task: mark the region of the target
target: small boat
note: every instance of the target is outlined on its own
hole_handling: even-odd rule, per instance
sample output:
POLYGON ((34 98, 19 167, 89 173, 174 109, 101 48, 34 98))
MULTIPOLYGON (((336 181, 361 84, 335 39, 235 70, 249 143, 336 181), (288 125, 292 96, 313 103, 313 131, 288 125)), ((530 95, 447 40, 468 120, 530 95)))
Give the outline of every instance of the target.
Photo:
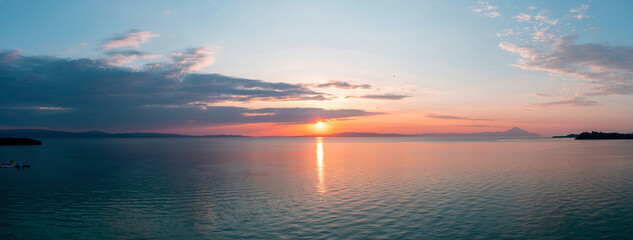
POLYGON ((4 162, 0 164, 0 168, 29 168, 32 166, 29 164, 25 164, 22 162, 16 163, 15 161, 11 161, 9 162, 4 162))
POLYGON ((14 164, 6 163, 2 163, 0 166, 0 168, 14 168, 15 166, 14 164))

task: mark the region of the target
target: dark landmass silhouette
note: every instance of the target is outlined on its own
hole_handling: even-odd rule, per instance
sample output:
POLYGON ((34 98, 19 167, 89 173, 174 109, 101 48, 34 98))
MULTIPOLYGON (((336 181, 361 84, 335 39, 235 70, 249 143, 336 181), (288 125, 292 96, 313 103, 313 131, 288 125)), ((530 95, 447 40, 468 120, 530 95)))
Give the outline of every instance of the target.
POLYGON ((506 131, 494 132, 463 133, 433 133, 411 134, 391 134, 371 133, 349 132, 331 134, 321 135, 305 135, 300 137, 454 137, 477 138, 541 138, 540 134, 531 133, 517 127, 514 127, 506 131))
POLYGON ((212 135, 196 136, 176 134, 152 133, 109 133, 98 131, 76 132, 71 132, 51 130, 33 129, 17 129, 13 130, 0 130, 0 137, 9 138, 203 138, 226 137, 247 137, 240 135, 212 135))
MULTIPOLYGON (((233 137, 249 137, 241 135, 210 135, 198 136, 175 134, 153 133, 110 133, 98 131, 76 132, 59 131, 55 130, 29 129, 17 129, 13 130, 0 130, 0 137, 9 138, 210 138, 233 137)), ((464 133, 433 133, 411 134, 379 133, 348 132, 320 135, 312 135, 294 136, 297 137, 455 137, 478 138, 540 138, 541 136, 535 133, 531 133, 516 127, 506 131, 494 132, 464 133)), ((280 137, 278 136, 270 136, 273 137, 280 137)))
POLYGON ((579 136, 579 134, 567 134, 569 135, 561 136, 552 136, 552 138, 575 138, 579 136))
POLYGON ((0 138, 0 145, 41 145, 42 143, 41 141, 33 139, 25 138, 0 138))
POLYGON ((599 132, 592 131, 591 133, 587 132, 584 132, 579 135, 574 139, 578 140, 596 140, 617 139, 633 139, 633 134, 610 133, 599 132))

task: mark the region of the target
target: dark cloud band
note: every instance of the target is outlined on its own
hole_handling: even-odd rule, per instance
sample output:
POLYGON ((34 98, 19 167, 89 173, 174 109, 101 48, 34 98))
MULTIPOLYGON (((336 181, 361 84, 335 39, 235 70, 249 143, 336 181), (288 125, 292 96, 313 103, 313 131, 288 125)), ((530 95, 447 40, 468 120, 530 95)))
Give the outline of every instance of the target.
MULTIPOLYGON (((328 95, 297 84, 279 83, 233 77, 217 74, 188 73, 198 62, 190 56, 207 53, 203 50, 190 49, 175 57, 172 62, 149 66, 139 69, 113 66, 103 59, 73 59, 39 56, 24 56, 14 51, 0 53, 0 125, 9 126, 33 126, 70 129, 132 129, 174 126, 181 124, 213 125, 267 122, 290 123, 305 123, 320 119, 346 118, 379 114, 360 110, 347 109, 331 110, 316 108, 276 108, 256 109, 215 106, 218 102, 233 101, 280 101, 329 100, 328 95)), ((128 52, 133 55, 141 53, 128 52)))

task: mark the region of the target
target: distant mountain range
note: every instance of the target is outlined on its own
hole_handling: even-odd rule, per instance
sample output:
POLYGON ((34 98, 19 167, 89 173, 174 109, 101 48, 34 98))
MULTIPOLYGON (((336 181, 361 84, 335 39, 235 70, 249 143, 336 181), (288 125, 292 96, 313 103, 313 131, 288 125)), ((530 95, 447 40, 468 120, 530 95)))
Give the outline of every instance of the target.
POLYGON ((433 133, 411 134, 390 134, 372 133, 350 132, 339 133, 324 135, 307 135, 302 137, 368 137, 457 137, 480 138, 540 138, 541 136, 535 133, 531 133, 517 127, 514 127, 506 131, 492 132, 464 133, 433 133))
MULTIPOLYGON (((241 135, 214 135, 196 136, 175 134, 153 133, 108 133, 99 131, 73 132, 51 130, 31 129, 17 129, 13 130, 0 130, 0 138, 191 138, 214 137, 248 137, 241 135)), ((506 131, 496 132, 462 133, 434 133, 412 134, 394 134, 350 132, 339 133, 324 135, 307 135, 299 137, 458 137, 481 138, 537 138, 542 137, 535 133, 528 132, 517 127, 515 127, 506 131)))
POLYGON ((109 133, 98 131, 74 132, 59 131, 53 130, 29 129, 16 129, 14 130, 0 130, 0 138, 180 138, 203 137, 246 137, 241 135, 213 135, 197 136, 174 134, 152 133, 109 133))

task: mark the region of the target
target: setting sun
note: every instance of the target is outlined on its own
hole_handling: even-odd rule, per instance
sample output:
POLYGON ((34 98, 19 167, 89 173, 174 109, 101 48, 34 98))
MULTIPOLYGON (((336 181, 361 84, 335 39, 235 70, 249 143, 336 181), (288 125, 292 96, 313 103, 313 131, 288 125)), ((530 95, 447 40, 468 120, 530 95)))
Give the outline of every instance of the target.
POLYGON ((323 128, 325 125, 323 122, 319 121, 316 123, 315 122, 315 127, 319 128, 323 128))

